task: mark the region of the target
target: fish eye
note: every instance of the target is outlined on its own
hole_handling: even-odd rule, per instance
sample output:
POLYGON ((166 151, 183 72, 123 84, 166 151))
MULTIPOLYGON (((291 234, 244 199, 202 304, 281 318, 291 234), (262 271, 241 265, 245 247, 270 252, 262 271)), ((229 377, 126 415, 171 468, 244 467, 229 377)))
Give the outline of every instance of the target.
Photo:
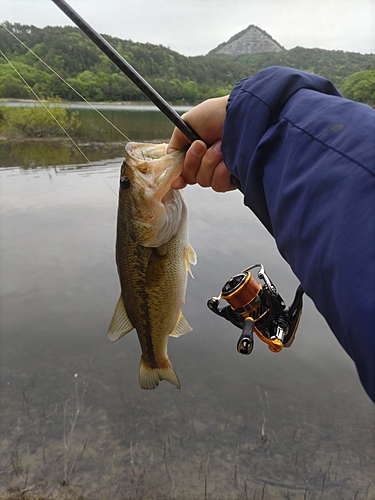
POLYGON ((120 178, 120 184, 121 188, 126 190, 127 189, 130 187, 130 183, 129 179, 125 176, 124 176, 120 178))

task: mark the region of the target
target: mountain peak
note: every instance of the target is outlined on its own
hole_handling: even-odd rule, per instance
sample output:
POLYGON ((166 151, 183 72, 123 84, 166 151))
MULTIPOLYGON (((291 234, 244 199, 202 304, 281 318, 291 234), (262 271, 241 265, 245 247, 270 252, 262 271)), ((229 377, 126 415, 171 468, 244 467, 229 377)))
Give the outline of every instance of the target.
POLYGON ((246 54, 254 54, 264 52, 280 52, 286 50, 265 31, 254 25, 250 25, 244 30, 243 30, 232 37, 226 42, 220 44, 216 48, 209 52, 210 55, 217 54, 225 54, 234 56, 246 54))

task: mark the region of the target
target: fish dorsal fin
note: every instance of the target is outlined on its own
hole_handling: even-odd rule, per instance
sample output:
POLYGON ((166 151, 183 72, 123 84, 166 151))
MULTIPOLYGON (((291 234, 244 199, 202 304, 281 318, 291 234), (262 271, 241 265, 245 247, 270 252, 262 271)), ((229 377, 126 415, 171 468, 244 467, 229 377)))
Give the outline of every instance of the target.
POLYGON ((109 328, 108 332, 108 336, 109 340, 114 341, 118 340, 129 332, 134 328, 131 322, 128 317, 123 301, 122 296, 120 296, 115 309, 109 328))
POLYGON ((179 319, 176 326, 170 335, 170 336, 175 337, 179 337, 186 333, 193 330, 192 329, 192 328, 187 321, 181 312, 180 313, 179 319))
POLYGON ((197 261, 197 257, 195 252, 192 246, 190 245, 185 249, 184 254, 184 259, 186 268, 189 272, 192 277, 193 277, 190 264, 196 265, 197 261))

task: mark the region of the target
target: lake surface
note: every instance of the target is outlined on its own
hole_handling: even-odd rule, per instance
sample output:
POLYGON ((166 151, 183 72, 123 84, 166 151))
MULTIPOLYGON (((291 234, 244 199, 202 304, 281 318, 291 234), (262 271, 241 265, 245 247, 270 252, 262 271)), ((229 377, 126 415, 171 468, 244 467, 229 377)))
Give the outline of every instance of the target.
MULTIPOLYGON (((0 174, 1 398, 0 498, 8 498, 14 490, 47 498, 89 499, 316 499, 374 499, 374 407, 360 384, 354 367, 307 296, 304 301, 304 310, 294 345, 274 355, 257 337, 252 355, 242 357, 235 349, 240 330, 209 312, 206 303, 231 276, 260 261, 288 304, 292 301, 298 282, 279 254, 272 238, 243 204, 240 192, 220 194, 195 186, 185 189, 190 215, 190 238, 199 258, 189 281, 184 314, 194 330, 178 339, 170 338, 168 352, 181 382, 181 391, 165 381, 154 391, 143 391, 138 384, 140 349, 135 331, 113 344, 107 338, 107 329, 120 292, 114 257, 118 184, 124 144, 121 138, 102 139, 113 133, 93 115, 88 120, 97 127, 94 145, 92 135, 79 137, 91 166, 64 141, 2 141, 0 174)), ((109 115, 132 140, 167 140, 172 128, 159 113, 120 111, 123 116, 109 115)))

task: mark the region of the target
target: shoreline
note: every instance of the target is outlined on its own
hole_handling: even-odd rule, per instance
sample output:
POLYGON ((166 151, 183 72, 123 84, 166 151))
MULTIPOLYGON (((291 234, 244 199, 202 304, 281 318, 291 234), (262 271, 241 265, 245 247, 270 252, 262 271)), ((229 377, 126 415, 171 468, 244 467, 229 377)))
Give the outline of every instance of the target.
MULTIPOLYGON (((25 136, 20 135, 16 136, 8 136, 4 135, 0 135, 0 142, 37 142, 47 142, 51 143, 56 142, 63 142, 70 145, 74 148, 74 145, 68 137, 62 135, 60 136, 55 135, 55 136, 50 135, 50 136, 39 137, 25 136)), ((76 144, 81 147, 90 146, 107 146, 121 146, 128 141, 121 142, 119 141, 110 141, 106 142, 102 141, 90 141, 84 140, 80 141, 75 139, 76 144)))
MULTIPOLYGON (((64 101, 52 102, 49 100, 41 100, 42 103, 50 102, 50 107, 60 107, 72 109, 89 109, 96 108, 101 109, 120 110, 143 111, 160 111, 159 108, 149 101, 119 101, 111 102, 109 101, 93 102, 88 103, 80 101, 64 101)), ((38 100, 28 99, 12 99, 0 98, 0 106, 17 107, 23 107, 42 106, 38 100)), ((182 112, 187 111, 197 104, 168 103, 177 111, 181 111, 182 112)))

